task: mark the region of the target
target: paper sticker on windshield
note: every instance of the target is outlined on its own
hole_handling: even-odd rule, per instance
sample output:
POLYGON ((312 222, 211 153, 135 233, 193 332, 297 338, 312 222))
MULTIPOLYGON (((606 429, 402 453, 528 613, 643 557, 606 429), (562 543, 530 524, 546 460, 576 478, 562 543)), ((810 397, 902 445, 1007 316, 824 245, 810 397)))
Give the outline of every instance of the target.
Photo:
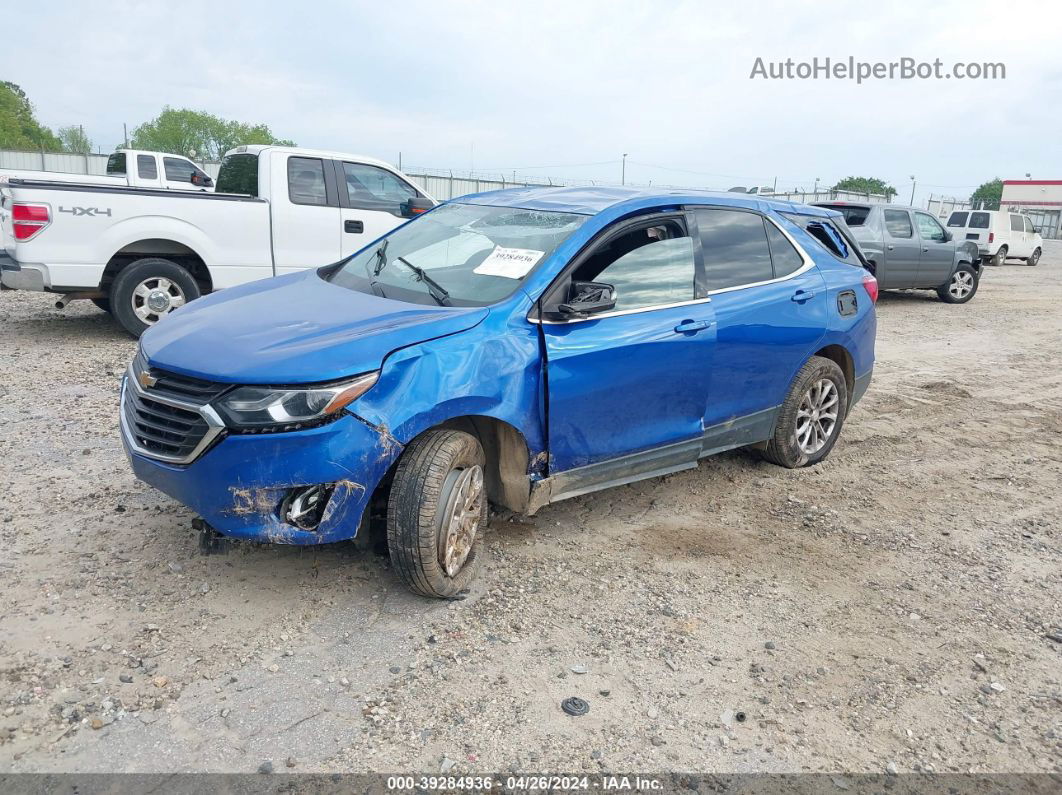
POLYGON ((519 279, 526 275, 545 253, 541 251, 517 248, 508 248, 497 246, 473 271, 478 274, 496 276, 514 279, 519 279))

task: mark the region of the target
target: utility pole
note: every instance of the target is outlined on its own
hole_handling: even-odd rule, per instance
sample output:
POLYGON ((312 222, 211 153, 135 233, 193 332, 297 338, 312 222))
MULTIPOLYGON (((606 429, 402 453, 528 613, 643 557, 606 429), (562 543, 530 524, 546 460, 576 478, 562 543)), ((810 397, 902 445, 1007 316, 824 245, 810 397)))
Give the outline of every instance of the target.
POLYGON ((625 168, 626 158, 628 157, 628 153, 623 153, 622 157, 621 176, 621 185, 625 185, 625 168))
POLYGON ((911 206, 913 206, 914 196, 915 195, 916 179, 915 175, 910 175, 910 178, 912 181, 911 198, 909 204, 911 206))
POLYGON ((123 135, 125 144, 125 148, 129 149, 129 142, 128 138, 127 125, 123 121, 123 135))
POLYGON ((818 188, 818 186, 820 179, 819 177, 816 177, 814 181, 813 194, 817 194, 818 188))
POLYGON ((401 150, 398 154, 398 170, 401 171, 402 169, 402 154, 401 150))

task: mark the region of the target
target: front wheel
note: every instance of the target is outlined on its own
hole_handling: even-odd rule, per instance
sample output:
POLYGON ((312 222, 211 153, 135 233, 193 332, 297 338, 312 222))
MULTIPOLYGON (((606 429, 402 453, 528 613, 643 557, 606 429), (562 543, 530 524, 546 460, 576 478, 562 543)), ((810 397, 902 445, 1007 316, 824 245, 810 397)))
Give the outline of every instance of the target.
POLYGON ((1042 252, 1040 248, 1036 248, 1030 257, 1026 259, 1027 265, 1032 266, 1036 266, 1038 263, 1042 252))
POLYGON ((979 278, 973 267, 965 263, 960 263, 947 283, 937 288, 938 296, 943 302, 953 304, 960 304, 968 302, 976 294, 979 284, 979 278))
POLYGON ((465 589, 474 577, 482 547, 482 531, 486 523, 488 505, 484 477, 485 456, 478 440, 466 433, 450 429, 425 432, 406 448, 396 470, 388 503, 387 530, 389 555, 396 572, 412 591, 428 597, 449 598, 465 589))
POLYGON ((812 465, 821 461, 829 454, 837 440, 847 412, 848 394, 844 374, 836 363, 826 358, 814 356, 799 371, 780 410, 773 435, 762 454, 769 461, 787 468, 798 468, 812 465))
POLYGON ((109 299, 112 314, 129 333, 137 337, 167 314, 201 295, 198 284, 188 271, 176 263, 167 259, 150 257, 134 261, 121 270, 111 285, 109 299))

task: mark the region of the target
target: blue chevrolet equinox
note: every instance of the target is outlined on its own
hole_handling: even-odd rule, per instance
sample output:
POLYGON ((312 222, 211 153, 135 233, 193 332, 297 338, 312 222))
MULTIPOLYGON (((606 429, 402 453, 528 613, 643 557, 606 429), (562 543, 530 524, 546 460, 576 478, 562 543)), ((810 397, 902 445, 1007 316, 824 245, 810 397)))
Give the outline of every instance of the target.
POLYGON ((812 466, 829 454, 854 403, 869 387, 874 359, 876 283, 840 215, 832 210, 731 194, 608 188, 521 188, 469 196, 438 206, 334 265, 226 289, 189 304, 147 331, 123 381, 120 417, 124 444, 136 476, 198 512, 214 533, 254 541, 309 545, 345 540, 384 524, 393 567, 415 593, 447 598, 466 588, 477 567, 489 502, 527 515, 554 501, 696 466, 701 457, 748 445, 782 467, 812 466))

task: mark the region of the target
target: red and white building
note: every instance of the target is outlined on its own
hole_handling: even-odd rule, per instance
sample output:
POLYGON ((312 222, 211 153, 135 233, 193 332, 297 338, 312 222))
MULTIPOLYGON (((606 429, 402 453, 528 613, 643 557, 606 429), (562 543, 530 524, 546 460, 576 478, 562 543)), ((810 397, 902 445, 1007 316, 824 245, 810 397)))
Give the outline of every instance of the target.
POLYGON ((1044 238, 1058 239, 1060 235, 1060 215, 1062 215, 1062 180, 1009 179, 1003 181, 1001 209, 1022 212, 1029 215, 1034 225, 1039 228, 1044 238))

